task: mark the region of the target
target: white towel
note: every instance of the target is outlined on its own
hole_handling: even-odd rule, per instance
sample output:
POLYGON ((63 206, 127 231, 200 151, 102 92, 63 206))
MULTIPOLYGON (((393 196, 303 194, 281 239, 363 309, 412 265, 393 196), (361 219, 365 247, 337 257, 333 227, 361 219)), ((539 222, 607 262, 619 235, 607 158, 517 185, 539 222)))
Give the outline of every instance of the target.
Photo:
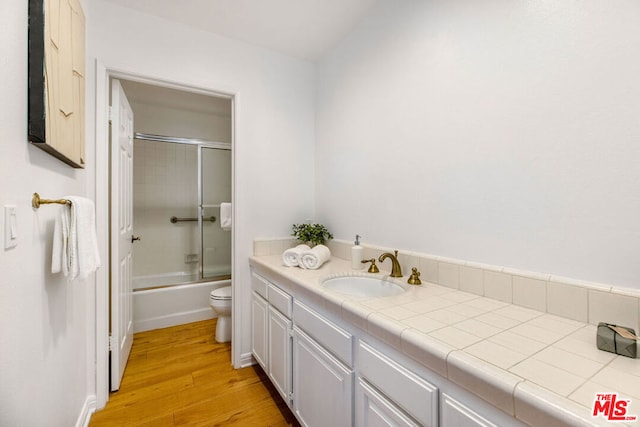
POLYGON ((65 277, 68 275, 69 268, 67 246, 69 234, 70 210, 67 206, 62 206, 60 212, 55 221, 52 252, 52 264, 51 269, 52 273, 58 273, 64 270, 65 277))
POLYGON ((313 248, 307 251, 303 252, 300 259, 300 267, 308 269, 317 269, 323 264, 330 259, 331 255, 329 248, 323 245, 318 245, 313 248))
POLYGON ((293 248, 290 248, 284 251, 282 255, 283 266, 284 265, 288 267, 292 267, 299 266, 300 258, 302 254, 311 248, 305 244, 301 244, 293 248))
POLYGON ((220 203, 220 225, 222 229, 226 231, 230 231, 232 226, 232 203, 220 203))
POLYGON ((63 206, 55 225, 52 258, 52 273, 61 272, 71 280, 78 278, 83 279, 95 271, 101 264, 97 242, 95 219, 95 209, 92 201, 85 198, 73 196, 65 196, 67 200, 71 201, 71 206, 63 206))

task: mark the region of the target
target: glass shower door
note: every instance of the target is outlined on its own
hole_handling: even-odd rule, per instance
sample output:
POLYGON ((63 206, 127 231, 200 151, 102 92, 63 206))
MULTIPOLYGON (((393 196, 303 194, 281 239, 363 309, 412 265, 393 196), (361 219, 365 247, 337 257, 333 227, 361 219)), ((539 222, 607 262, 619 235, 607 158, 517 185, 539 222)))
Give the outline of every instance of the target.
POLYGON ((232 176, 231 171, 232 161, 230 148, 200 146, 200 153, 201 215, 200 222, 201 244, 201 267, 202 279, 218 278, 222 276, 229 276, 231 272, 231 231, 221 228, 220 209, 221 203, 231 203, 232 187, 232 176))

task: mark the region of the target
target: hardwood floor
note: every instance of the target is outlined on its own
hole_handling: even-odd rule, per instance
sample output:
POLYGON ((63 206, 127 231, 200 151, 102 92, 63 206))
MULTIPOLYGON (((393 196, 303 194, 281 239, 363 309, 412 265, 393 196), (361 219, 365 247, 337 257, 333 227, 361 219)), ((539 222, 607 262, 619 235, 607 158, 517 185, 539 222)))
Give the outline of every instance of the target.
POLYGON ((135 334, 130 358, 119 391, 112 393, 106 407, 92 416, 90 427, 109 426, 220 426, 224 425, 281 427, 300 426, 259 366, 234 370, 231 364, 230 345, 216 343, 214 337, 215 323, 214 319, 179 326, 135 334))

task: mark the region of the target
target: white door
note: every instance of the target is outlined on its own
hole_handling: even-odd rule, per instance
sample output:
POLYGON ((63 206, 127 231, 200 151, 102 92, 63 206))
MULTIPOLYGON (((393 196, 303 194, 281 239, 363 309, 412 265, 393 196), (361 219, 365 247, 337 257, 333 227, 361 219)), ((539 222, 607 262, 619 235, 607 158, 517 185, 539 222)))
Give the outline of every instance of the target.
POLYGON ((133 158, 133 113, 119 81, 114 79, 112 83, 111 112, 111 258, 111 330, 110 344, 111 352, 111 391, 118 390, 127 362, 133 341, 133 304, 132 285, 133 201, 132 186, 133 158))

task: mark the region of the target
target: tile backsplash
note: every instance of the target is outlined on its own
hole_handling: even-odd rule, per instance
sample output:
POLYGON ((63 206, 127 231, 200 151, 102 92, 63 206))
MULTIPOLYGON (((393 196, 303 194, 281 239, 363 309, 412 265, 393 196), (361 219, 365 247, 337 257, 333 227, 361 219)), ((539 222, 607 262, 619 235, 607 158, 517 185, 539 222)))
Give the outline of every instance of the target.
MULTIPOLYGON (((637 334, 640 330, 640 290, 620 288, 611 285, 589 282, 556 276, 464 261, 413 252, 405 252, 399 250, 399 261, 406 278, 412 267, 418 267, 423 283, 432 283, 487 297, 500 301, 556 315, 562 317, 592 324, 606 322, 634 328, 637 334)), ((299 242, 292 237, 269 239, 258 239, 254 241, 254 256, 278 255, 288 248, 296 246, 299 242)), ((350 249, 353 243, 349 241, 335 239, 327 244, 334 257, 350 260, 350 249)), ((364 258, 378 257, 380 253, 393 250, 388 248, 364 244, 364 258)), ((387 270, 389 265, 381 264, 380 269, 387 270)))

